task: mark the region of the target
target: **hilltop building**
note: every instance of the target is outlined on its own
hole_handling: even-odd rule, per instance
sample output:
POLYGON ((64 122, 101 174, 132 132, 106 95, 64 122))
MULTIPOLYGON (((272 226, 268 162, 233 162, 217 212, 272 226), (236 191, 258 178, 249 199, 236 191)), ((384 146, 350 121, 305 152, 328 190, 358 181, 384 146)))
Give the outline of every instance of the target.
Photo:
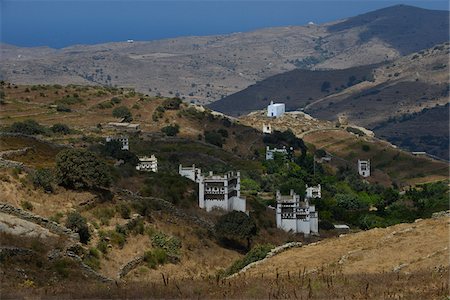
POLYGON ((315 206, 309 204, 309 200, 301 201, 299 195, 295 194, 293 190, 291 190, 290 195, 286 196, 281 195, 280 191, 277 191, 276 196, 277 207, 276 208, 276 219, 277 227, 286 231, 292 231, 296 233, 302 233, 306 236, 312 234, 318 234, 318 214, 315 209, 315 206))
POLYGON ((139 162, 137 166, 136 165, 136 170, 141 171, 153 172, 157 172, 158 170, 158 165, 157 158, 154 156, 156 155, 151 155, 151 157, 146 156, 142 157, 139 157, 139 162))
POLYGON ((275 153, 279 153, 283 155, 287 155, 289 153, 284 145, 283 148, 276 148, 270 149, 270 148, 268 145, 266 148, 266 160, 273 160, 275 155, 275 153))
POLYGON ((275 103, 272 101, 271 101, 267 108, 267 116, 270 117, 278 117, 282 116, 285 112, 285 104, 283 103, 275 103))
POLYGON ((358 171, 359 175, 363 176, 364 177, 369 177, 370 175, 370 160, 358 160, 358 171))
POLYGON ((106 142, 117 141, 119 141, 122 145, 121 149, 124 150, 129 150, 129 141, 127 136, 109 136, 107 137, 106 138, 106 142))
POLYGON ((270 124, 263 124, 263 126, 262 130, 264 134, 271 134, 272 132, 272 128, 270 124))
POLYGON ((306 184, 306 193, 305 198, 308 199, 312 199, 321 198, 321 185, 319 184, 316 186, 312 186, 308 187, 306 184))

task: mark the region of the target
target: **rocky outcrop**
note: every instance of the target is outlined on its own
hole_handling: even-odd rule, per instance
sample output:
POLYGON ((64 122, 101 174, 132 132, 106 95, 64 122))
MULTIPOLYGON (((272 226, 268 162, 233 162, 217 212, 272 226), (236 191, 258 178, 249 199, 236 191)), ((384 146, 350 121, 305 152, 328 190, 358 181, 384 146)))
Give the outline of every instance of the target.
POLYGON ((39 225, 49 230, 49 231, 58 235, 62 235, 70 238, 70 239, 78 241, 79 239, 79 235, 71 230, 47 219, 42 217, 23 210, 19 208, 13 206, 6 203, 0 203, 0 212, 12 215, 17 217, 23 220, 31 222, 39 225))

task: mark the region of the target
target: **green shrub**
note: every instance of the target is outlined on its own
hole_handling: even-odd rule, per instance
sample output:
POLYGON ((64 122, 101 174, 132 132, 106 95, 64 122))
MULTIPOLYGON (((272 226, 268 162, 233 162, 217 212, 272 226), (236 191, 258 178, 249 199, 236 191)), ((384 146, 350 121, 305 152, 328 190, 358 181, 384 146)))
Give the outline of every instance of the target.
POLYGON ((113 97, 112 99, 111 97, 110 103, 114 104, 112 105, 119 104, 122 102, 122 101, 123 100, 117 97, 113 97))
POLYGON ((161 248, 165 250, 166 250, 167 254, 169 255, 176 256, 179 254, 179 250, 181 247, 181 241, 176 237, 167 235, 161 232, 156 232, 151 238, 153 247, 161 248))
POLYGON ((61 99, 56 102, 57 106, 59 104, 68 105, 72 105, 85 102, 85 101, 77 96, 79 95, 74 94, 74 96, 70 96, 69 95, 61 99), (75 96, 76 95, 76 98, 75 96))
POLYGON ((64 135, 72 133, 71 132, 71 130, 68 125, 59 123, 56 124, 55 124, 51 127, 51 131, 54 133, 59 133, 64 135))
POLYGON ((65 215, 62 214, 64 213, 58 212, 49 217, 49 220, 57 223, 60 223, 61 218, 65 215))
POLYGON ((123 203, 122 203, 117 206, 117 210, 123 219, 129 219, 130 217, 131 210, 127 204, 123 203))
POLYGON ((217 132, 213 131, 205 131, 204 137, 206 142, 216 146, 221 147, 223 146, 223 138, 221 134, 217 132))
POLYGON ((115 216, 115 210, 112 208, 105 207, 103 208, 98 208, 93 211, 93 215, 98 219, 99 219, 102 225, 107 225, 109 224, 109 220, 115 216))
POLYGON ((150 251, 146 251, 144 254, 144 260, 150 268, 155 269, 156 269, 158 265, 162 265, 166 263, 168 260, 168 256, 166 250, 159 248, 150 251))
POLYGON ((104 187, 109 187, 112 181, 111 175, 108 166, 102 161, 97 158, 92 152, 79 149, 67 149, 60 151, 56 157, 56 162, 57 178, 60 185, 72 188, 83 188, 94 189, 104 187))
POLYGON ((132 219, 134 220, 130 220, 125 226, 127 231, 135 235, 144 233, 144 223, 142 219, 132 219))
POLYGON ((10 127, 9 131, 11 132, 24 134, 31 135, 42 134, 46 133, 46 128, 41 125, 35 121, 30 119, 20 122, 14 122, 10 127))
POLYGON ((257 227, 255 222, 253 218, 240 211, 233 211, 221 216, 215 225, 215 229, 217 236, 221 239, 225 239, 237 241, 243 240, 247 240, 247 247, 249 250, 250 246, 252 237, 256 235, 257 231, 257 227))
POLYGON ((117 118, 123 118, 125 122, 130 122, 133 120, 131 111, 125 106, 119 106, 112 111, 112 115, 117 118))
POLYGON ((29 201, 21 201, 21 207, 25 210, 27 210, 32 211, 34 207, 33 206, 29 201))
POLYGON ((108 250, 108 244, 105 240, 101 239, 100 239, 97 244, 97 249, 103 253, 104 254, 106 254, 108 250))
POLYGON ((227 276, 231 275, 238 272, 246 266, 250 264, 251 263, 264 259, 274 246, 270 244, 266 244, 262 245, 258 245, 251 249, 243 258, 236 261, 226 270, 224 275, 227 276))
POLYGON ((56 108, 56 111, 61 112, 71 112, 71 108, 68 106, 64 104, 58 104, 56 108))
POLYGON ((105 101, 100 103, 96 106, 100 109, 108 109, 113 107, 113 104, 109 101, 105 101))
POLYGON ((67 218, 65 226, 79 234, 80 238, 80 242, 87 244, 90 238, 90 234, 87 223, 85 218, 81 216, 78 212, 72 212, 67 215, 67 218))
POLYGON ((166 99, 163 103, 163 107, 168 110, 175 110, 179 109, 180 106, 182 102, 182 100, 178 98, 172 98, 170 99, 166 99))
POLYGON ((54 175, 52 171, 48 169, 39 168, 31 175, 33 184, 35 188, 42 188, 47 192, 53 192, 54 175))
POLYGON ((168 136, 176 136, 179 132, 179 125, 177 124, 173 124, 175 125, 169 125, 165 127, 162 128, 161 131, 168 136))
POLYGON ((229 135, 227 130, 222 128, 220 129, 218 129, 217 132, 221 135, 223 136, 221 137, 227 138, 229 135))

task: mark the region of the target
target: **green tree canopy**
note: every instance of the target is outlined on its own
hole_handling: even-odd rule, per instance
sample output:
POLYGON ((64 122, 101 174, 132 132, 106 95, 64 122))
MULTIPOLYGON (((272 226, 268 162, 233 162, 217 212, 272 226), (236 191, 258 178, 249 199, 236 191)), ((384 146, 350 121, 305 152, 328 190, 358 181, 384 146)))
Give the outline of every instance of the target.
POLYGON ((130 122, 133 120, 131 111, 125 106, 119 106, 112 111, 112 115, 117 118, 123 118, 125 122, 130 122))
POLYGON ((250 217, 244 213, 239 211, 232 211, 220 217, 215 227, 216 233, 220 238, 224 238, 237 241, 238 240, 247 240, 247 247, 249 250, 252 237, 257 234, 257 227, 255 221, 250 217))
POLYGON ((95 189, 110 186, 112 181, 110 172, 107 165, 96 157, 92 152, 80 149, 66 149, 57 154, 56 162, 57 177, 59 184, 71 188, 80 188, 95 189))

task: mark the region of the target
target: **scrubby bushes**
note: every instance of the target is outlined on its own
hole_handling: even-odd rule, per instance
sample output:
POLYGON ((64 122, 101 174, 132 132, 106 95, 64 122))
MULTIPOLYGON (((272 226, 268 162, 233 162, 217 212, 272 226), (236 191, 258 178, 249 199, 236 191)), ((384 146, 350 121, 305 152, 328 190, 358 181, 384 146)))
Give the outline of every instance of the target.
POLYGON ((224 142, 223 136, 219 133, 215 131, 205 131, 205 136, 204 134, 205 140, 206 142, 219 147, 222 147, 224 142))
POLYGON ((51 131, 54 133, 59 133, 65 135, 70 134, 71 132, 71 130, 68 125, 59 123, 56 124, 55 124, 51 127, 51 131))
POLYGON ((54 175, 52 171, 50 169, 46 169, 40 168, 41 169, 37 169, 33 174, 32 172, 31 179, 33 184, 35 188, 42 188, 47 192, 53 192, 54 175))
POLYGON ((230 240, 235 242, 239 242, 243 240, 247 241, 247 249, 249 249, 253 236, 255 236, 257 232, 257 227, 255 221, 244 213, 239 211, 232 211, 220 217, 215 226, 215 230, 218 238, 225 243, 230 240))
POLYGON ((164 126, 161 130, 165 135, 170 136, 176 136, 179 132, 179 128, 180 128, 178 124, 173 124, 175 125, 169 125, 165 127, 164 126))
POLYGON ((10 132, 31 135, 43 134, 46 133, 46 128, 35 121, 30 119, 20 122, 14 122, 10 127, 8 131, 10 132))
POLYGON ((112 111, 112 115, 117 118, 123 118, 125 122, 130 122, 133 120, 131 111, 125 106, 119 106, 112 111))
POLYGON ((182 102, 182 100, 178 98, 172 98, 164 100, 163 105, 164 108, 168 110, 175 110, 179 109, 182 102))
POLYGON ((67 215, 67 218, 65 226, 79 234, 80 238, 80 242, 84 243, 86 245, 89 240, 91 235, 90 234, 87 223, 85 218, 81 216, 78 212, 72 212, 67 215))
POLYGON ((238 272, 251 263, 264 259, 274 246, 270 244, 263 244, 265 245, 260 245, 256 246, 247 253, 243 258, 236 261, 227 269, 225 271, 222 275, 223 276, 229 276, 233 274, 238 272))

